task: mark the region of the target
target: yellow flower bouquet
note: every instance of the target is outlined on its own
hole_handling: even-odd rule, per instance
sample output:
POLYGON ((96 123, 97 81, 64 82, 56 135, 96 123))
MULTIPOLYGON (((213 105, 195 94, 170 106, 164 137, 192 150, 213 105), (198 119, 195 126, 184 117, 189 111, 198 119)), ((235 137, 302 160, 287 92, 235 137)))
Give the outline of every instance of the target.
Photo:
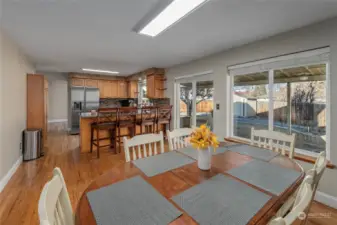
POLYGON ((199 150, 206 150, 210 147, 214 147, 214 152, 218 146, 219 148, 219 143, 217 139, 217 136, 212 132, 210 130, 206 125, 205 123, 198 128, 196 128, 194 132, 191 134, 190 143, 191 143, 193 147, 199 150))

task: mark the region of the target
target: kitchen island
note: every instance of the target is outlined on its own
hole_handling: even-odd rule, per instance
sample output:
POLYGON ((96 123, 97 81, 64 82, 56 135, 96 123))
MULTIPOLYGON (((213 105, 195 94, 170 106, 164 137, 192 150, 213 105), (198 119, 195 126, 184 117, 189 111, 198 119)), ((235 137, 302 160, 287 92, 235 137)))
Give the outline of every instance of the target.
MULTIPOLYGON (((91 124, 96 121, 97 117, 92 115, 89 113, 81 116, 80 119, 80 146, 81 152, 90 152, 90 148, 91 142, 90 144, 91 138, 91 124)), ((109 137, 109 131, 107 130, 101 130, 100 133, 100 138, 109 137)), ((105 145, 110 144, 110 140, 101 140, 99 145, 105 145)), ((129 134, 127 128, 121 128, 121 135, 129 134)), ((140 125, 136 125, 136 135, 142 134, 141 133, 140 125)), ((165 131, 165 126, 159 126, 159 130, 165 131)), ((137 119, 139 119, 140 121, 141 114, 137 115, 137 119)), ((97 146, 93 146, 93 151, 95 151, 97 146)), ((96 139, 96 132, 94 132, 94 139, 96 139)), ((143 131, 145 131, 145 126, 143 126, 143 131)))

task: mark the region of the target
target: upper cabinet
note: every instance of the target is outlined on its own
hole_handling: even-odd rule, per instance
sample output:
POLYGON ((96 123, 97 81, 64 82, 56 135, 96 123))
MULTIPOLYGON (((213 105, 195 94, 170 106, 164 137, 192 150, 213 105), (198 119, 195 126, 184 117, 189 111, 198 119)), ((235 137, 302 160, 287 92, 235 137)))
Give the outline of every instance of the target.
POLYGON ((166 78, 162 75, 148 75, 147 78, 147 97, 150 98, 164 98, 164 93, 165 87, 164 89, 165 83, 166 78))
POLYGON ((152 68, 145 71, 143 72, 146 74, 147 80, 147 98, 163 98, 165 97, 164 92, 166 90, 165 85, 166 78, 165 77, 165 70, 163 69, 156 68, 152 68))
POLYGON ((81 87, 85 86, 85 79, 77 78, 72 78, 71 81, 71 85, 73 86, 77 86, 81 87))
POLYGON ((124 80, 119 80, 118 83, 118 98, 128 98, 128 91, 127 82, 124 80))
POLYGON ((130 80, 132 81, 128 81, 128 98, 137 98, 138 96, 138 81, 136 80, 130 80))
POLYGON ((85 79, 85 87, 89 87, 98 88, 98 80, 90 79, 85 79))

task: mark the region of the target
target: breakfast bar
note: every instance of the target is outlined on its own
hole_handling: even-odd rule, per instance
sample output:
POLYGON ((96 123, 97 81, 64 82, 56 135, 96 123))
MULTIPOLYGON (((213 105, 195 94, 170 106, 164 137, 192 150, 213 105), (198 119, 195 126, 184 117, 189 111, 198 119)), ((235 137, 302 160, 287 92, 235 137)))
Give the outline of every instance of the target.
MULTIPOLYGON (((136 121, 134 135, 163 131, 164 132, 170 127, 165 125, 169 124, 171 120, 171 106, 165 106, 163 107, 149 107, 145 109, 150 110, 156 110, 154 112, 145 116, 141 108, 138 109, 136 116, 136 121), (160 113, 160 109, 166 109, 166 114, 160 113), (154 123, 148 123, 150 118, 154 123), (166 123, 161 122, 164 120, 166 123)), ((82 153, 86 152, 90 152, 91 144, 91 140, 92 124, 97 122, 97 112, 92 113, 85 113, 81 114, 80 121, 80 148, 82 153)), ((99 135, 101 139, 105 139, 100 141, 100 145, 107 145, 111 144, 111 140, 108 138, 112 135, 109 130, 101 130, 99 135)), ((121 127, 119 136, 129 136, 130 134, 129 130, 125 127, 121 127)), ((117 115, 116 117, 110 118, 108 122, 117 122, 117 115)), ((93 139, 97 138, 96 132, 93 132, 93 139)), ((93 145, 92 150, 95 151, 97 150, 97 146, 93 145)), ((107 119, 101 116, 101 122, 107 119)), ((124 120, 119 118, 118 120, 124 120)), ((114 150, 115 154, 116 152, 115 148, 114 150)))

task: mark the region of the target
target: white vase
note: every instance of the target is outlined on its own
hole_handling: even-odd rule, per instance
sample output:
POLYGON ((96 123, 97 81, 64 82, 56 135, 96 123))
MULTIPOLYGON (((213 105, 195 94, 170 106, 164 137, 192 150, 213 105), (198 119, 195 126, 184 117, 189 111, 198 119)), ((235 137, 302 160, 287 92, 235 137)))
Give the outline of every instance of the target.
POLYGON ((211 166, 211 156, 212 158, 211 149, 209 148, 207 149, 199 149, 198 152, 198 168, 202 170, 210 170, 211 166))

